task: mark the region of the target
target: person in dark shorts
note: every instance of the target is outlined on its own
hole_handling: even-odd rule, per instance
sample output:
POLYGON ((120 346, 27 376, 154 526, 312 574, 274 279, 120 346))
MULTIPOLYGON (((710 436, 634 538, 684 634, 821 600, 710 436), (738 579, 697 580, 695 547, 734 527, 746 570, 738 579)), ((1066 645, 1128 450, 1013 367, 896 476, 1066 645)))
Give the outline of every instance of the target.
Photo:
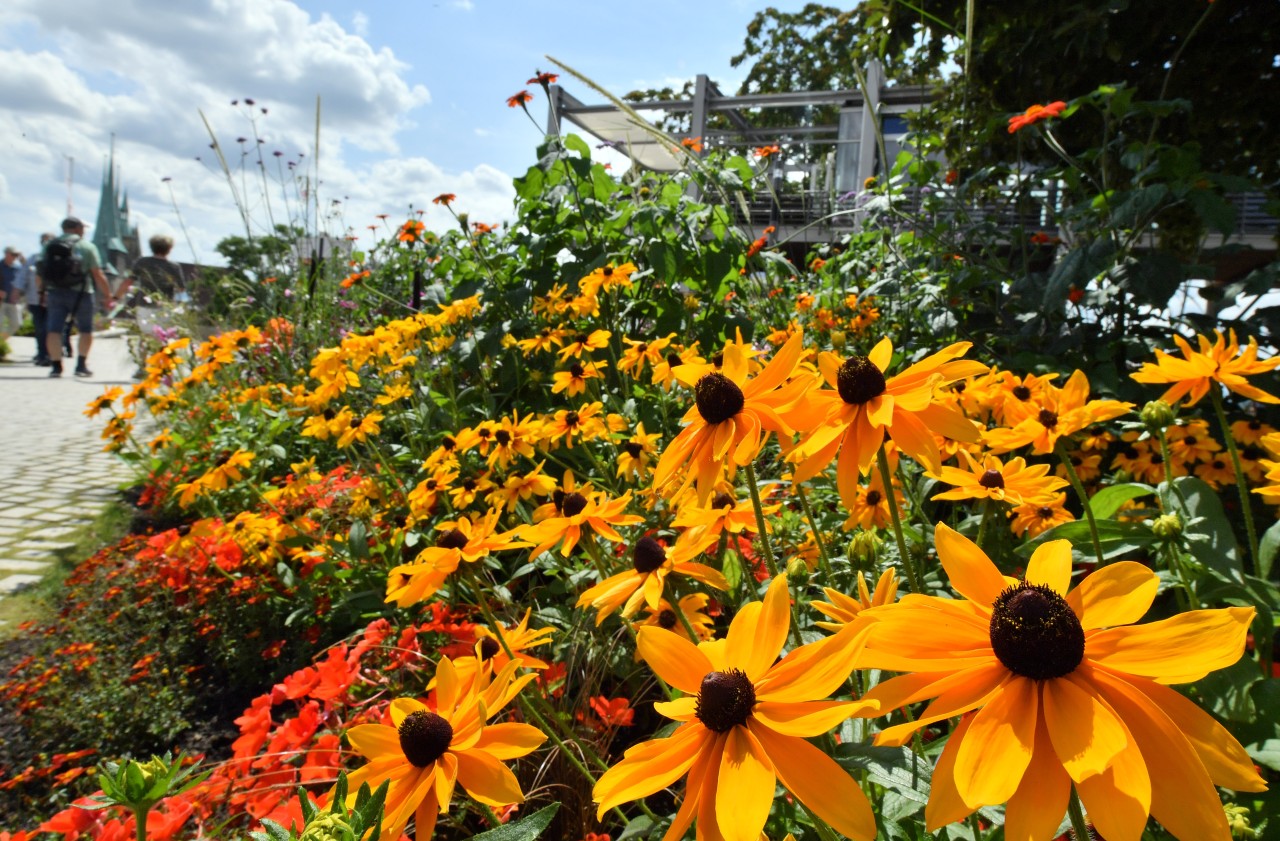
POLYGON ((62 235, 46 246, 39 271, 46 297, 47 317, 47 348, 51 364, 50 377, 57 378, 62 376, 62 327, 67 320, 73 317, 78 331, 77 365, 74 372, 77 377, 89 377, 93 374, 87 367, 87 359, 93 339, 94 285, 102 296, 104 308, 110 309, 114 302, 96 245, 83 238, 85 223, 76 217, 68 217, 62 223, 62 235), (70 244, 75 260, 75 270, 68 279, 55 280, 45 276, 50 266, 50 249, 55 241, 70 244))

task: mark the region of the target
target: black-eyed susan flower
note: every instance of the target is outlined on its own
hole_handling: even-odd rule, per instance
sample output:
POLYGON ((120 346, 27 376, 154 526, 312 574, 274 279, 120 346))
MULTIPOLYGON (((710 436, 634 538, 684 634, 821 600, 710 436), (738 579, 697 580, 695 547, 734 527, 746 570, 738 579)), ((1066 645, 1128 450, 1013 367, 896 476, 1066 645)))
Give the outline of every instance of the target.
POLYGON ((553 379, 552 393, 559 393, 563 392, 570 397, 583 393, 587 388, 588 382, 593 379, 599 379, 603 377, 602 369, 608 367, 608 363, 603 361, 595 362, 587 362, 575 361, 565 370, 554 372, 553 379))
POLYGON ((789 458, 796 463, 795 481, 807 480, 836 460, 837 487, 845 507, 853 506, 859 475, 866 473, 887 435, 899 448, 936 473, 942 467, 935 434, 962 441, 976 440, 979 432, 955 405, 936 399, 936 391, 955 381, 987 371, 981 363, 960 359, 972 343, 958 342, 914 364, 893 377, 885 378, 894 352, 889 338, 884 339, 865 357, 856 355, 843 360, 836 354, 827 351, 819 354, 819 368, 831 390, 814 391, 806 400, 807 432, 789 458))
POLYGON ((1028 409, 1025 417, 1010 428, 998 428, 989 430, 983 434, 983 441, 996 453, 1002 453, 1030 445, 1034 454, 1045 454, 1053 452, 1059 438, 1070 436, 1095 424, 1121 416, 1133 408, 1132 404, 1114 400, 1089 400, 1090 386, 1086 375, 1077 369, 1060 389, 1050 383, 1045 384, 1043 394, 1034 413, 1028 409))
POLYGON ((606 348, 612 333, 606 330, 598 329, 588 333, 577 333, 567 337, 567 343, 557 352, 561 362, 570 358, 579 358, 583 355, 592 351, 606 348))
POLYGON ((513 410, 510 417, 502 417, 493 433, 493 445, 487 457, 489 467, 507 468, 519 455, 532 460, 535 454, 535 445, 541 438, 542 423, 531 414, 522 418, 517 410, 513 410))
POLYGON ((793 432, 785 416, 806 393, 810 385, 808 377, 793 378, 803 349, 801 335, 797 334, 783 346, 756 377, 748 377, 748 358, 734 342, 726 345, 721 369, 698 374, 698 366, 681 366, 676 376, 694 387, 695 403, 683 417, 686 426, 665 449, 655 470, 654 485, 669 496, 674 496, 695 481, 699 499, 705 501, 721 477, 733 478, 739 466, 747 465, 756 457, 769 431, 786 436, 793 432))
POLYGON ((1139 371, 1130 375, 1135 381, 1152 384, 1171 384, 1160 399, 1172 405, 1186 396, 1188 405, 1194 405, 1209 392, 1212 383, 1216 383, 1244 397, 1263 403, 1280 403, 1280 399, 1248 383, 1246 377, 1273 370, 1280 365, 1280 355, 1263 361, 1257 359, 1258 347, 1256 339, 1251 336, 1242 352, 1233 329, 1227 339, 1218 329, 1212 344, 1205 335, 1197 335, 1198 349, 1192 349, 1189 343, 1179 335, 1172 337, 1182 353, 1182 359, 1159 350, 1155 350, 1156 362, 1145 362, 1139 371))
POLYGON ((625 346, 617 365, 617 369, 633 378, 639 378, 646 364, 652 367, 660 363, 675 334, 673 333, 665 337, 647 341, 640 341, 627 338, 622 339, 625 346))
POLYGON ((185 508, 192 504, 196 498, 210 491, 225 490, 231 483, 241 481, 243 477, 242 471, 253 462, 256 454, 243 450, 237 450, 219 457, 214 466, 192 482, 176 484, 175 490, 178 494, 179 505, 185 508))
POLYGON ((1016 506, 1009 514, 1011 518, 1010 528, 1017 537, 1025 535, 1032 538, 1060 524, 1075 521, 1075 516, 1065 507, 1066 493, 1057 493, 1049 500, 1042 502, 1031 502, 1016 506))
POLYGON ((628 440, 619 444, 616 475, 620 477, 629 476, 638 481, 646 480, 657 454, 657 443, 662 437, 660 433, 647 433, 643 422, 638 422, 635 431, 628 440))
MULTIPOLYGON (((656 608, 646 608, 646 616, 636 624, 637 628, 645 626, 656 626, 675 633, 695 643, 711 639, 714 635, 714 621, 706 612, 711 599, 704 593, 691 593, 680 598, 674 607, 667 599, 660 600, 656 608), (677 610, 682 614, 698 638, 691 640, 688 630, 680 620, 677 610)), ((640 659, 639 651, 635 659, 640 659)))
MULTIPOLYGON (((351 788, 356 792, 367 782, 372 789, 390 780, 381 829, 383 838, 400 838, 411 818, 415 820, 417 841, 428 841, 433 834, 438 814, 448 812, 455 783, 461 785, 472 798, 495 809, 524 800, 516 776, 501 762, 528 755, 547 738, 534 726, 520 723, 487 724, 534 678, 532 673, 516 678, 516 665, 512 662, 490 680, 482 671, 468 687, 463 687, 451 660, 442 657, 437 672, 434 710, 414 698, 397 698, 389 706, 390 724, 361 724, 347 731, 348 742, 369 763, 347 775, 351 788)), ((348 796, 348 806, 355 805, 355 792, 348 796)))
POLYGON ((462 516, 455 520, 442 522, 437 526, 438 532, 434 545, 423 548, 411 562, 398 565, 389 571, 385 601, 405 607, 431 598, 462 562, 474 563, 492 552, 528 546, 517 538, 515 531, 499 532, 497 528, 500 512, 492 511, 482 516, 474 517, 462 516))
POLYGON ((1049 475, 1050 466, 1046 464, 1027 466, 1024 459, 1018 456, 1004 463, 995 455, 985 455, 980 463, 963 449, 960 454, 968 469, 944 465, 937 475, 941 482, 954 486, 953 489, 933 495, 932 500, 986 499, 1018 505, 1025 503, 1047 502, 1056 492, 1067 485, 1067 480, 1049 475))
POLYGON ((569 332, 558 328, 544 327, 536 334, 529 338, 520 340, 516 343, 526 357, 536 352, 550 352, 563 345, 565 339, 569 332))
POLYGON ((1245 751, 1223 726, 1167 685, 1194 681, 1239 659, 1254 609, 1197 610, 1137 626, 1156 595, 1159 578, 1141 563, 1119 562, 1095 570, 1070 591, 1072 549, 1065 539, 1044 544, 1031 555, 1023 581, 1004 576, 975 544, 942 523, 935 529, 938 555, 960 600, 913 594, 893 604, 863 613, 872 624, 858 666, 911 673, 880 683, 865 696, 886 711, 933 698, 933 702, 917 717, 876 734, 878 745, 902 745, 921 727, 970 712, 952 734, 936 766, 925 820, 930 831, 968 816, 977 808, 1007 802, 1005 836, 1033 841, 1052 840, 1065 813, 1071 787, 1075 785, 1095 827, 1112 841, 1138 841, 1150 814, 1178 839, 1228 839, 1225 819, 1215 784, 1248 792, 1267 788, 1245 751))
POLYGON ((828 630, 837 631, 856 620, 863 611, 871 608, 893 603, 896 598, 898 586, 898 579, 895 568, 889 567, 880 575, 873 592, 869 589, 863 573, 859 572, 857 576, 857 597, 847 595, 829 587, 824 587, 824 592, 830 602, 812 601, 812 606, 832 621, 816 621, 817 626, 828 630))
POLYGON ((645 603, 652 610, 656 610, 662 600, 666 578, 672 574, 685 575, 722 591, 728 590, 728 583, 720 572, 708 566, 691 560, 712 544, 712 540, 704 539, 701 543, 680 545, 669 549, 653 537, 645 536, 637 541, 632 551, 632 568, 604 579, 581 594, 577 602, 578 607, 593 607, 597 610, 596 625, 600 624, 611 614, 620 609, 622 617, 631 617, 645 603))
POLYGON ((607 290, 615 288, 625 288, 631 285, 631 275, 637 271, 637 267, 630 261, 617 266, 610 264, 596 269, 579 281, 579 288, 584 295, 595 296, 602 290, 607 290))
POLYGON ((651 382, 656 385, 660 385, 664 391, 669 391, 677 381, 675 371, 682 366, 700 364, 704 362, 698 351, 697 342, 687 347, 680 347, 674 344, 669 347, 665 355, 652 366, 651 382))
POLYGON ((781 660, 777 659, 789 631, 789 601, 785 574, 773 580, 762 602, 750 602, 737 613, 725 639, 695 644, 662 627, 641 627, 637 636, 641 658, 669 685, 687 694, 677 700, 655 704, 656 712, 681 723, 670 737, 637 744, 598 780, 592 793, 600 816, 618 804, 644 797, 687 777, 685 795, 666 838, 682 838, 696 816, 699 837, 741 841, 758 841, 770 811, 778 782, 836 831, 860 841, 876 837, 875 817, 860 787, 834 760, 804 739, 820 735, 850 716, 875 709, 869 702, 822 701, 846 681, 867 629, 851 625, 834 636, 796 648, 781 660))
POLYGON ((531 629, 529 623, 533 609, 527 608, 523 617, 516 625, 501 627, 500 632, 483 625, 477 625, 475 629, 477 637, 477 655, 479 659, 489 662, 493 669, 500 670, 513 660, 521 667, 532 669, 548 669, 548 663, 528 653, 529 649, 549 644, 555 629, 550 627, 531 629))
POLYGON ((567 557, 582 537, 584 530, 613 542, 622 542, 623 538, 614 527, 635 524, 642 521, 642 517, 624 513, 631 500, 630 492, 609 502, 603 493, 587 493, 575 492, 566 496, 560 505, 561 515, 549 517, 537 523, 523 526, 517 530, 522 538, 535 546, 530 557, 535 557, 559 544, 561 555, 567 557))

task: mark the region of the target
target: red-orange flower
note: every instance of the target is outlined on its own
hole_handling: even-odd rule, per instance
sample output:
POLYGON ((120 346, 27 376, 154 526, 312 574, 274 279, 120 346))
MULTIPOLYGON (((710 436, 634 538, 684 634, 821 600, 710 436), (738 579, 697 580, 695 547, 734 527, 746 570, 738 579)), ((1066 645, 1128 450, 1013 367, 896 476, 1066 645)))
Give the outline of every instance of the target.
POLYGON ((1059 117, 1066 107, 1066 103, 1062 101, 1055 101, 1047 105, 1043 106, 1037 104, 1029 107, 1023 114, 1015 116, 1009 119, 1008 132, 1013 133, 1025 127, 1047 119, 1059 117))
POLYGON ((452 193, 442 193, 432 199, 433 204, 449 206, 456 198, 456 195, 452 193))
POLYGON ((533 99, 533 95, 526 90, 522 90, 507 99, 507 103, 508 107, 522 107, 533 99))
POLYGON ((527 80, 526 84, 531 84, 548 85, 556 83, 558 79, 558 74, 547 72, 537 72, 535 76, 527 80))

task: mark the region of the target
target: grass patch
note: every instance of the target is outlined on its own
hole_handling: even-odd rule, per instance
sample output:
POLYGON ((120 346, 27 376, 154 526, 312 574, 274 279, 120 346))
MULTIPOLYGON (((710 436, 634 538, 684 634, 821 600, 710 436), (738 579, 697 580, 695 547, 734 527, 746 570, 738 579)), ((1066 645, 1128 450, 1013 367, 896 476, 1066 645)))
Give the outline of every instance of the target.
MULTIPOLYGON (((41 582, 0 599, 0 643, 20 636, 19 625, 27 621, 42 622, 52 621, 58 611, 64 580, 77 566, 104 546, 114 543, 127 534, 134 514, 134 508, 122 499, 116 499, 100 512, 91 523, 67 536, 66 544, 50 554, 51 565, 44 570, 41 582)), ((19 538, 40 533, 40 526, 34 526, 26 532, 20 533, 19 538)))

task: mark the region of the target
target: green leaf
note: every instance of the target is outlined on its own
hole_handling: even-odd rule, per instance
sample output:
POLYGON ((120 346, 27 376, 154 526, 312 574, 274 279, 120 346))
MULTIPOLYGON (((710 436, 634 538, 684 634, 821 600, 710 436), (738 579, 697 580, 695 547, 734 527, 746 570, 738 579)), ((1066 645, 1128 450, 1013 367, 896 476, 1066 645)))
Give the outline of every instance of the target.
POLYGON ((1280 550, 1280 521, 1276 521, 1263 535, 1259 543, 1258 576, 1264 579, 1269 578, 1277 554, 1280 550))
POLYGON ((903 797, 922 803, 927 803, 930 791, 932 764, 927 760, 918 756, 908 747, 879 747, 858 743, 838 745, 834 759, 848 771, 866 771, 871 780, 896 792, 903 797))
POLYGON ((1097 519, 1110 519, 1126 501, 1137 498, 1154 494, 1157 490, 1149 485, 1141 483, 1125 483, 1104 488, 1095 494, 1089 501, 1090 508, 1097 519))
POLYGON ((530 815, 512 823, 492 829, 474 836, 472 841, 533 841, 539 837, 552 820, 559 808, 560 803, 554 803, 530 815))
POLYGON ((348 546, 353 559, 366 559, 368 555, 368 528, 362 520, 355 520, 351 525, 348 536, 348 546))
MULTIPOLYGON (((1155 536, 1149 527, 1142 524, 1105 519, 1096 521, 1103 555, 1106 560, 1111 560, 1143 548, 1155 542, 1155 536)), ((1079 520, 1059 525, 1043 533, 1034 540, 1019 546, 1014 552, 1028 558, 1037 547, 1050 540, 1067 539, 1072 543, 1073 558, 1076 563, 1097 562, 1087 520, 1079 520)))
POLYGON ((584 158, 590 159, 590 149, 588 145, 582 138, 575 134, 568 134, 563 137, 563 142, 566 149, 577 153, 584 158))
POLYGON ((1194 532, 1207 535, 1210 539, 1190 542, 1191 553, 1206 567, 1214 570, 1231 580, 1240 581, 1244 574, 1238 547, 1238 541, 1224 508, 1219 494, 1200 478, 1185 475, 1174 480, 1175 498, 1185 500, 1188 519, 1204 518, 1194 525, 1194 532))
POLYGON ((1280 739, 1269 739, 1257 744, 1245 746, 1246 751, 1255 762, 1276 771, 1280 771, 1280 739))

